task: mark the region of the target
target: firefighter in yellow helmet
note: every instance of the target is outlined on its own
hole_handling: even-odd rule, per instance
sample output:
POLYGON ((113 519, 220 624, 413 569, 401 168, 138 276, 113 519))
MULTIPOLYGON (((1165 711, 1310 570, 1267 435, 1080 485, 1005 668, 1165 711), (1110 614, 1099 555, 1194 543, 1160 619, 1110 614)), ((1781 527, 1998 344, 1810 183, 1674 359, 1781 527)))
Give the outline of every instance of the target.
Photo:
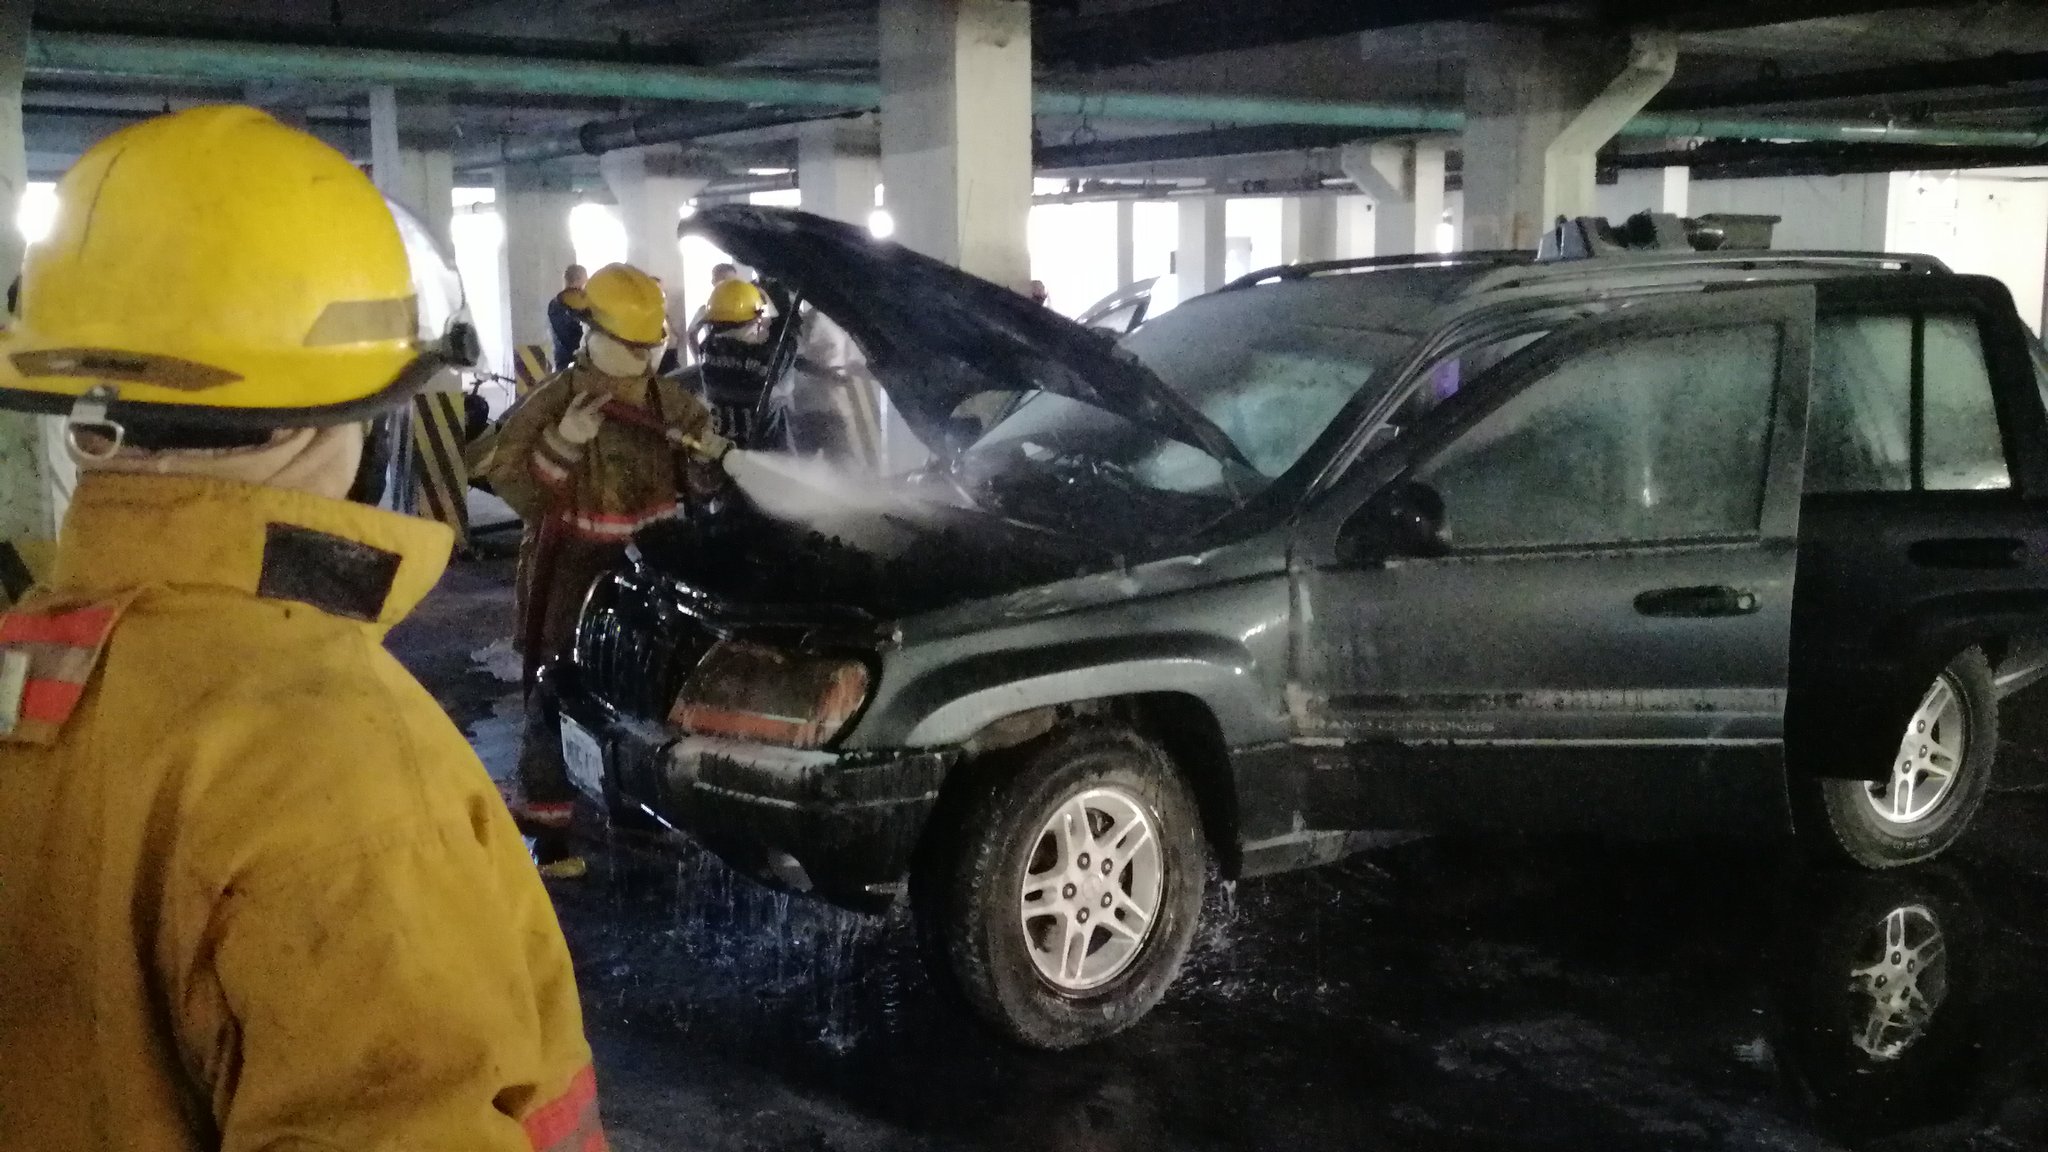
POLYGON ((790 448, 787 404, 778 404, 773 391, 774 324, 770 320, 767 297, 757 285, 740 278, 718 283, 707 305, 700 348, 701 393, 713 416, 714 430, 740 448, 773 451, 790 448))
POLYGON ((416 223, 391 208, 345 156, 251 108, 209 106, 135 124, 94 146, 61 181, 55 233, 28 253, 16 314, 0 339, 0 405, 66 416, 68 445, 83 469, 49 582, 0 618, 0 992, 0 1145, 43 1152, 292 1148, 600 1149, 604 1145, 572 968, 546 892, 492 781, 433 699, 383 650, 383 637, 436 583, 452 547, 446 527, 357 503, 377 487, 363 423, 403 402, 434 375, 474 359, 475 342, 453 271, 416 223))
POLYGON ((722 473, 710 468, 729 446, 714 433, 704 404, 674 381, 654 374, 669 338, 664 294, 652 277, 626 264, 611 264, 592 274, 583 291, 587 337, 574 363, 533 390, 507 416, 485 469, 494 489, 521 515, 525 525, 520 554, 517 627, 528 695, 526 736, 520 756, 521 824, 539 837, 544 869, 551 875, 575 875, 583 866, 560 835, 572 813, 572 793, 557 736, 535 691, 537 671, 570 645, 585 594, 597 576, 620 562, 635 532, 679 516, 692 494, 706 494, 720 485, 722 473))

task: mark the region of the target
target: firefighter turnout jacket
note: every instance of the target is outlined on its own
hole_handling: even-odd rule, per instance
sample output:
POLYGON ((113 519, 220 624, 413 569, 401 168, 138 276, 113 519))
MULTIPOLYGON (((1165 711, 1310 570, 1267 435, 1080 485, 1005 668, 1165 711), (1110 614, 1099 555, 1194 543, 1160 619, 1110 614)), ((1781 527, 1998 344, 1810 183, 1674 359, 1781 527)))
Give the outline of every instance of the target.
POLYGON ((439 579, 452 543, 444 526, 296 492, 193 477, 89 475, 78 488, 49 585, 0 618, 0 707, 14 713, 0 749, 0 1040, 0 1148, 38 1152, 177 1152, 305 1149, 599 1152, 604 1146, 571 963, 546 891, 490 778, 436 702, 383 648, 383 637, 439 579))
POLYGON ((683 489, 711 483, 691 476, 688 455, 670 436, 696 440, 712 432, 711 417, 702 402, 671 379, 619 381, 580 362, 529 392, 506 417, 483 469, 497 492, 532 527, 551 514, 578 538, 624 545, 639 529, 679 516, 683 489), (573 396, 586 391, 611 395, 602 428, 593 441, 580 445, 566 443, 556 429, 573 396))

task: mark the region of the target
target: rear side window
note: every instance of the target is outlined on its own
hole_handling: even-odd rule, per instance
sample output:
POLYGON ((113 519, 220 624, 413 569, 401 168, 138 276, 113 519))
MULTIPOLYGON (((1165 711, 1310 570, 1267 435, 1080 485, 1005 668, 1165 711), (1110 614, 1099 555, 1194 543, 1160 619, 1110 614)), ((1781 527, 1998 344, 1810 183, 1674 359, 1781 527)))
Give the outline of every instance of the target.
POLYGON ((1923 362, 1925 367, 1922 487, 1932 490, 2006 489, 2012 485, 1994 405, 1992 385, 1978 326, 1973 317, 1931 316, 1924 319, 1923 362))
POLYGON ((1992 385, 1976 320, 1966 315, 1881 314, 1822 317, 1816 336, 1806 489, 1810 493, 1902 492, 2009 488, 2011 484, 1993 402, 1992 385))
POLYGON ((1650 336, 1592 350, 1557 367, 1475 425, 1415 475, 1442 495, 1450 537, 1458 551, 1541 547, 1645 544, 1754 535, 1760 523, 1780 344, 1777 326, 1753 325, 1650 336))

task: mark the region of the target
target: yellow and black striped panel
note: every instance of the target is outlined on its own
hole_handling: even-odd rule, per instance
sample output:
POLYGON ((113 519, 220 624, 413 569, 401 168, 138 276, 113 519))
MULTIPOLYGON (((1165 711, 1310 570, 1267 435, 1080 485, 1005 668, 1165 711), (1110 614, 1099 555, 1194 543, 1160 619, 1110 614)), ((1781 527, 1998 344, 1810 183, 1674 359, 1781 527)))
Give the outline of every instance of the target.
POLYGON ((517 396, 522 396, 551 375, 547 350, 540 345, 528 344, 518 348, 515 389, 517 396))
POLYGON ((458 547, 466 542, 468 530, 467 500, 468 472, 464 456, 464 416, 461 392, 432 392, 415 397, 412 425, 419 512, 449 525, 456 532, 458 547))

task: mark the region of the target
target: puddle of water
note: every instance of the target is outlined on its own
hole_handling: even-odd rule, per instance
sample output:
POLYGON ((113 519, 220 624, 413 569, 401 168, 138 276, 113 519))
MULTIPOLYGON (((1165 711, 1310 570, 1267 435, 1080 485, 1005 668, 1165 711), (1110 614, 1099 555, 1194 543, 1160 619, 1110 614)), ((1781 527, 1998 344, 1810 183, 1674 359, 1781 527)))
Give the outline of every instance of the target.
POLYGON ((602 899, 606 946, 584 991, 625 1016, 664 1018, 684 1032, 750 1048, 795 1045, 837 1056, 897 1028, 908 985, 918 979, 906 913, 877 918, 845 912, 804 897, 773 891, 740 876, 705 851, 684 847, 674 861, 663 866, 618 850, 611 854, 602 899))
POLYGON ((483 648, 472 651, 470 655, 471 661, 479 670, 503 683, 520 683, 523 676, 523 665, 521 656, 514 648, 510 638, 502 638, 483 648))
POLYGON ((521 694, 515 692, 501 697, 493 702, 491 716, 472 723, 467 734, 470 742, 492 779, 501 782, 512 779, 516 769, 524 725, 524 708, 521 694))

